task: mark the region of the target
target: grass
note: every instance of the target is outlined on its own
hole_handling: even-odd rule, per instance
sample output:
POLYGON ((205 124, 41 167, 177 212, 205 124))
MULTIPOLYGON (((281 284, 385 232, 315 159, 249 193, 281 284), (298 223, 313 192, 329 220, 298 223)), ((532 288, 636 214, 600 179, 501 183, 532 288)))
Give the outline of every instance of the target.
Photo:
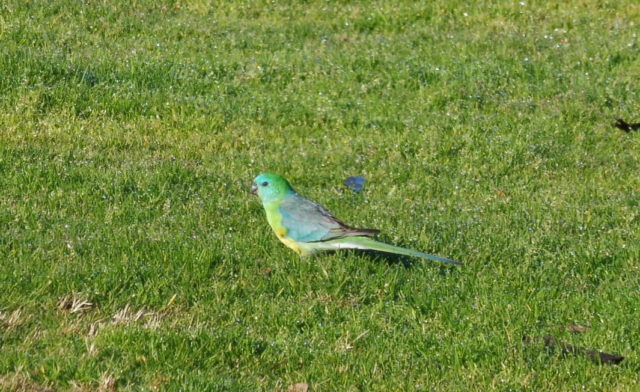
POLYGON ((640 118, 639 6, 631 1, 535 2, 340 2, 76 1, 10 0, 0 5, 0 308, 0 390, 43 390, 283 391, 301 381, 315 391, 507 390, 638 390, 640 323, 640 147, 637 134, 624 134, 611 126, 617 116, 632 121, 640 118), (461 268, 346 251, 302 260, 278 242, 268 227, 259 203, 248 191, 251 178, 264 171, 283 173, 301 193, 323 204, 350 225, 381 228, 383 240, 465 262, 461 268), (606 366, 520 342, 523 335, 552 335, 566 342, 626 356, 620 366, 606 366), (354 194, 340 184, 351 174, 368 178, 362 193, 354 194), (574 335, 563 328, 576 323, 590 328, 574 335))

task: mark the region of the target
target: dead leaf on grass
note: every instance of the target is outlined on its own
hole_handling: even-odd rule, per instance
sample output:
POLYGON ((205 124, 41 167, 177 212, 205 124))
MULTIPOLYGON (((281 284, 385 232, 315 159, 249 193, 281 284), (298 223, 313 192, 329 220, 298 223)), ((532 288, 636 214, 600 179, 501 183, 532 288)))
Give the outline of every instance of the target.
POLYGON ((0 390, 5 391, 28 392, 54 392, 55 390, 45 384, 39 384, 34 381, 30 380, 28 376, 20 373, 9 375, 0 375, 0 390))
POLYGON ((3 324, 7 331, 13 329, 17 327, 26 321, 27 317, 22 317, 22 308, 17 308, 11 313, 0 312, 0 325, 3 324))
POLYGON ((581 325, 575 324, 577 325, 569 325, 565 327, 569 332, 576 333, 580 333, 584 332, 590 328, 587 326, 581 325))
POLYGON ((308 392, 309 390, 309 385, 306 383, 298 383, 291 385, 287 390, 287 392, 308 392))
POLYGON ((60 298, 58 302, 58 309, 69 311, 71 313, 83 313, 91 309, 94 304, 75 293, 72 293, 67 295, 60 298))
POLYGON ((100 392, 113 392, 117 391, 117 379, 111 374, 107 372, 105 372, 102 376, 98 390, 100 392))

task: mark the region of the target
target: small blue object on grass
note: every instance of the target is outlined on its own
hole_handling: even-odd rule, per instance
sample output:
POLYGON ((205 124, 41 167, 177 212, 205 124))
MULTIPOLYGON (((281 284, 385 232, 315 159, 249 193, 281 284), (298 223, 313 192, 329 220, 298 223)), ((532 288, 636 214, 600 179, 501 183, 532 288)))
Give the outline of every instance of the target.
POLYGON ((364 184, 366 180, 365 178, 358 176, 350 176, 344 180, 344 185, 351 189, 356 193, 361 191, 364 184))

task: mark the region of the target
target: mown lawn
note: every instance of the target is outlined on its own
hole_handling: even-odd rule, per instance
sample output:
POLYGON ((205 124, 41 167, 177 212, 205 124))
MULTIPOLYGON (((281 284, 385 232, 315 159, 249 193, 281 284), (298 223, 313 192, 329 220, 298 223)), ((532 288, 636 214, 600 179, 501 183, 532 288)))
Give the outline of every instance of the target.
POLYGON ((640 391, 640 133, 624 133, 612 126, 617 117, 640 122, 640 6, 634 1, 523 2, 403 1, 140 1, 8 0, 0 6, 0 390, 15 391, 285 391, 297 383, 306 383, 311 391, 501 391, 640 391), (321 203, 349 224, 382 229, 384 241, 463 261, 463 267, 349 251, 302 259, 278 242, 268 226, 258 200, 248 192, 252 178, 263 171, 284 174, 299 192, 321 203), (563 342, 626 356, 621 365, 605 365, 535 344, 522 345, 522 336, 553 336, 563 342), (354 174, 368 179, 362 193, 351 192, 341 182, 354 174), (572 324, 589 327, 579 334, 567 331, 572 324))

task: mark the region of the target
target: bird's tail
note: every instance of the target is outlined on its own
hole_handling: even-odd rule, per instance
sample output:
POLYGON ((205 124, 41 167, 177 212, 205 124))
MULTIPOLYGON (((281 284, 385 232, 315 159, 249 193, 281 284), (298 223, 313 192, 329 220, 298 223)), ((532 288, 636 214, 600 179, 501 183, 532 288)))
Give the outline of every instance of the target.
POLYGON ((417 251, 388 244, 377 241, 367 237, 346 237, 330 241, 334 246, 331 248, 336 249, 344 248, 342 249, 355 249, 372 250, 409 256, 417 257, 459 265, 463 265, 463 263, 456 261, 440 257, 417 251))

